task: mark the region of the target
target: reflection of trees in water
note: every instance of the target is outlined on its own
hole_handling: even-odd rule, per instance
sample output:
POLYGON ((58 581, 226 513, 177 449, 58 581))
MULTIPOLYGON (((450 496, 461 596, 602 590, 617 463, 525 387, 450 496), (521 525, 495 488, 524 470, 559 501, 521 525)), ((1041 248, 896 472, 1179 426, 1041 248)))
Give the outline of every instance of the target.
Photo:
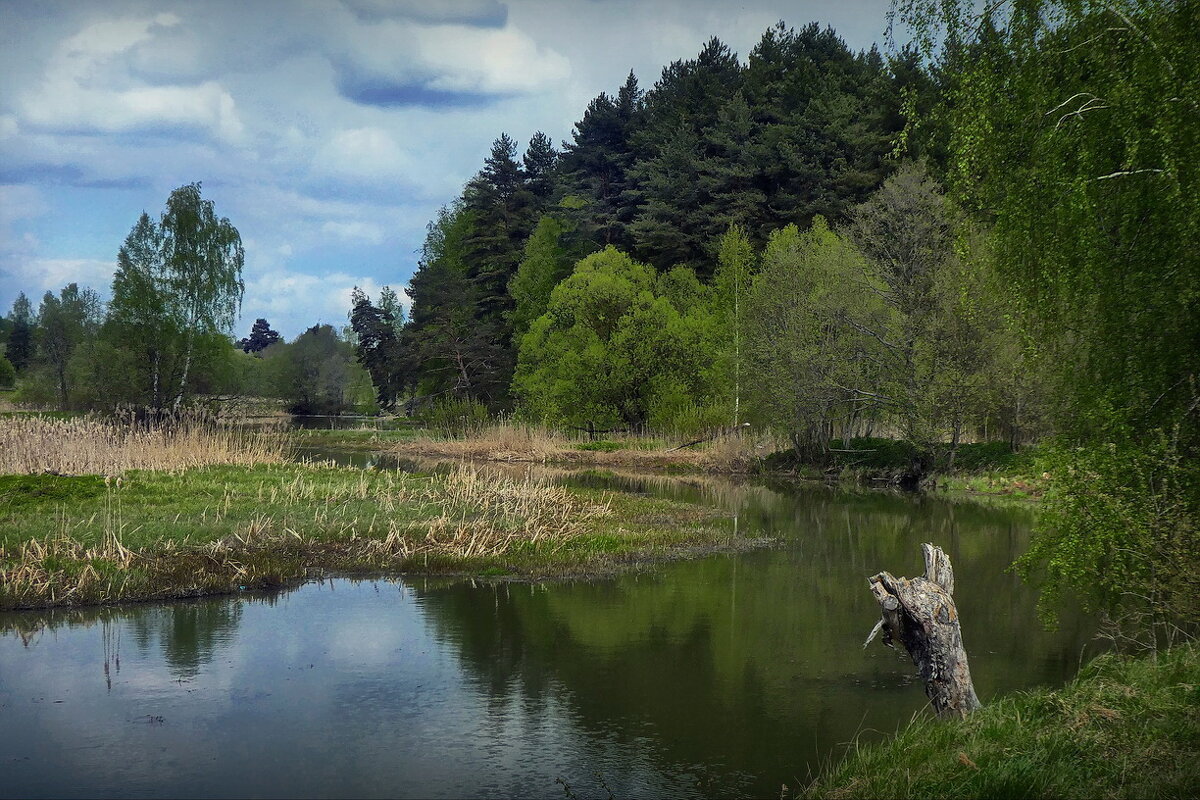
MULTIPOLYGON (((119 672, 123 634, 131 635, 138 648, 144 653, 157 643, 173 678, 189 678, 197 674, 202 666, 211 662, 217 649, 232 639, 241 619, 244 598, 212 598, 203 600, 118 607, 92 607, 0 614, 0 632, 15 631, 28 646, 35 646, 42 633, 64 627, 100 628, 103 673, 109 691, 113 675, 119 672)), ((259 597, 260 602, 275 604, 277 596, 259 597)))
POLYGON ((111 692, 113 672, 120 674, 120 654, 121 626, 113 624, 112 618, 106 616, 101 619, 103 650, 103 669, 107 691, 111 692))
POLYGON ((780 548, 670 565, 654 572, 599 583, 473 587, 466 583, 425 592, 424 607, 440 639, 454 644, 465 666, 497 702, 517 692, 535 703, 549 687, 561 685, 582 726, 604 742, 651 735, 659 765, 677 774, 696 764, 720 764, 758 774, 766 781, 747 787, 734 775, 724 776, 728 790, 777 791, 768 779, 802 777, 807 768, 854 738, 863 724, 889 731, 924 704, 919 685, 908 680, 911 665, 882 651, 862 652, 861 643, 878 613, 865 578, 882 568, 904 575, 920 572, 920 542, 937 541, 952 555, 958 576, 959 607, 977 684, 986 691, 1006 691, 1035 683, 1060 681, 1077 663, 1077 648, 1092 632, 1088 620, 1067 617, 1057 637, 1036 630, 1033 593, 1005 569, 1028 539, 1029 513, 878 492, 843 493, 816 486, 781 492, 707 478, 683 480, 653 477, 634 489, 717 504, 736 513, 742 536, 777 536, 780 548), (767 774, 793 764, 794 775, 767 774))
POLYGON ((140 649, 147 650, 157 641, 169 670, 174 678, 193 678, 204 664, 211 663, 216 650, 231 640, 242 616, 242 602, 227 598, 182 602, 133 610, 126 618, 132 637, 140 649))

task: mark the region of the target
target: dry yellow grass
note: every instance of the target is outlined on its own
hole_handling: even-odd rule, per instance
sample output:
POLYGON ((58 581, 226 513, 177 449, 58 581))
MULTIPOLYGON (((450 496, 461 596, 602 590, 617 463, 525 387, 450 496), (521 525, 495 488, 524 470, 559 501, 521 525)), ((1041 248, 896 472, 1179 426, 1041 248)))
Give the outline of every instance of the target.
POLYGON ((760 436, 744 433, 720 436, 697 447, 673 449, 660 442, 657 447, 646 447, 647 440, 634 436, 617 438, 618 443, 628 445, 610 450, 580 449, 586 439, 568 436, 536 425, 508 421, 497 423, 461 438, 449 438, 426 434, 394 445, 393 452, 403 455, 431 456, 480 461, 582 464, 613 467, 647 468, 681 467, 704 472, 748 472, 756 459, 776 446, 775 441, 767 442, 760 436))
POLYGON ((187 416, 169 425, 148 426, 106 421, 91 417, 56 419, 29 414, 0 417, 0 474, 37 474, 42 473, 115 475, 130 469, 174 470, 214 464, 246 464, 277 463, 283 461, 284 442, 279 436, 224 428, 197 416, 187 416))

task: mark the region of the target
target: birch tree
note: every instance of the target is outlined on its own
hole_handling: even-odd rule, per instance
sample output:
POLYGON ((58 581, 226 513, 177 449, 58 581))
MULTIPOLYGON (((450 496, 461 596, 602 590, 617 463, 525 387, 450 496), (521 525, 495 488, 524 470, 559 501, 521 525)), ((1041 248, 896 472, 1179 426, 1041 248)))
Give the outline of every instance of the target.
POLYGON ((202 199, 200 182, 180 187, 171 193, 159 226, 162 237, 162 261, 166 290, 166 311, 182 338, 182 365, 170 405, 176 410, 184 398, 198 340, 205 335, 230 332, 238 314, 244 289, 240 274, 244 263, 244 251, 239 233, 227 218, 217 218, 213 201, 202 199))
POLYGON ((217 218, 212 201, 202 199, 198 182, 173 191, 158 224, 144 211, 119 250, 105 335, 113 345, 134 354, 142 374, 133 376, 143 402, 154 409, 178 408, 187 394, 189 377, 194 376, 199 353, 217 337, 230 331, 238 312, 243 291, 241 272, 245 256, 239 234, 226 218, 217 218))

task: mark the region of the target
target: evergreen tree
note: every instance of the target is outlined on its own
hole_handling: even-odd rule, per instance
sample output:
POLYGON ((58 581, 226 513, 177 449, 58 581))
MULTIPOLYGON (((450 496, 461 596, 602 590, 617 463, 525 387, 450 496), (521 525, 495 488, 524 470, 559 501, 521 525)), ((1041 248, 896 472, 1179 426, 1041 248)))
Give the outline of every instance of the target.
POLYGON ((525 179, 528 190, 532 195, 536 213, 540 214, 547 208, 555 192, 559 154, 549 136, 538 130, 532 137, 522 159, 525 179))
POLYGON ((249 337, 239 340, 237 344, 245 353, 258 353, 281 340, 280 334, 272 329, 266 319, 258 318, 252 326, 249 337))
POLYGON ((575 124, 572 143, 565 143, 561 163, 566 193, 585 200, 584 217, 586 227, 594 232, 597 242, 602 245, 628 246, 631 240, 627 230, 636 210, 636 195, 633 191, 629 171, 634 161, 632 138, 641 118, 643 95, 634 74, 631 72, 615 98, 603 93, 590 102, 581 120, 575 124))
POLYGON ((474 215, 463 201, 441 211, 437 220, 430 224, 421 260, 410 282, 411 314, 404 331, 403 347, 413 364, 419 396, 450 394, 498 405, 505 401, 511 372, 511 351, 495 316, 484 316, 479 313, 480 284, 469 277, 467 268, 468 240, 475 224, 474 215))
POLYGON ((706 195, 701 194, 699 142, 693 130, 685 124, 680 124, 673 135, 662 147, 657 155, 639 164, 633 171, 639 180, 643 205, 630 230, 640 255, 654 265, 664 269, 674 264, 683 264, 694 268, 703 257, 703 223, 700 217, 706 195))
POLYGON ((378 405, 382 408, 389 408, 393 406, 402 392, 408 376, 408 372, 401 346, 401 332, 395 312, 387 306, 396 306, 396 296, 393 291, 389 297, 382 297, 379 306, 372 304, 369 297, 356 286, 352 292, 352 308, 349 321, 354 334, 357 361, 368 373, 375 388, 378 405))
POLYGON ((466 276, 475 287, 476 315, 480 322, 495 327, 503 339, 504 317, 511 309, 511 301, 507 293, 507 286, 519 263, 522 246, 534 221, 530 217, 533 196, 525 186, 523 170, 516 160, 516 144, 507 134, 502 134, 494 143, 482 170, 468 184, 463 194, 464 205, 472 220, 464 241, 463 263, 466 269, 466 276))
POLYGON ((34 355, 34 333, 36 321, 32 311, 32 306, 27 296, 21 291, 14 302, 8 316, 11 325, 6 348, 6 357, 18 373, 24 370, 34 355))

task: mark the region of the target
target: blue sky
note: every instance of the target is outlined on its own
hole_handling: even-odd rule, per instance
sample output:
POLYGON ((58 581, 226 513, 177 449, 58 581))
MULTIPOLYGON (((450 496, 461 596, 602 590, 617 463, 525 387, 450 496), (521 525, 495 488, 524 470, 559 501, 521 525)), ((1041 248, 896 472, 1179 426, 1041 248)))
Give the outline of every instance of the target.
POLYGON ((6 313, 20 290, 33 300, 74 280, 107 296, 117 250, 142 210, 158 216, 171 189, 195 180, 241 233, 246 250, 244 313, 234 333, 244 336, 254 318, 265 317, 289 339, 316 322, 344 324, 351 288, 403 287, 414 270, 427 223, 479 168, 495 137, 505 131, 523 144, 539 129, 559 143, 599 91, 615 91, 632 68, 648 89, 668 62, 694 56, 708 37, 716 34, 744 58, 765 29, 776 22, 830 24, 857 50, 883 39, 888 0, 761 2, 590 0, 352 0, 196 2, 0 0, 0 313, 6 313))

